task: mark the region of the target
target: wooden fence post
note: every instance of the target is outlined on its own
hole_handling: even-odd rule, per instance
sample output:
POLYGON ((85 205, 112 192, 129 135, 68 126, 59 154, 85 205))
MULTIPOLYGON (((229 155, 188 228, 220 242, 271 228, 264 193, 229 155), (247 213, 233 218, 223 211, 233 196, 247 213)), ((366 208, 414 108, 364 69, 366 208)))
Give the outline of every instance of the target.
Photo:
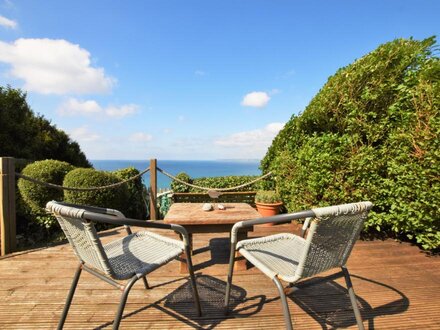
POLYGON ((16 250, 16 221, 15 198, 15 162, 13 157, 0 157, 0 224, 1 254, 2 256, 16 250))
POLYGON ((151 159, 150 162, 150 220, 157 220, 157 159, 151 159))

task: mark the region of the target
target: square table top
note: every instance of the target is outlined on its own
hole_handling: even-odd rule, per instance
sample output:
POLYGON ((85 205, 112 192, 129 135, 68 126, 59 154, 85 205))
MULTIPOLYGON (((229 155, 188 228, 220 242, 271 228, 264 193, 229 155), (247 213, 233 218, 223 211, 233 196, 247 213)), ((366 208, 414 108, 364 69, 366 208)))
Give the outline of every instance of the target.
POLYGON ((229 224, 233 224, 240 221, 260 218, 261 216, 257 211, 248 204, 244 203, 220 203, 225 206, 225 210, 219 210, 216 202, 215 209, 210 211, 205 211, 202 209, 203 203, 173 203, 170 208, 164 219, 164 223, 170 223, 182 225, 199 225, 204 224, 208 225, 229 224))

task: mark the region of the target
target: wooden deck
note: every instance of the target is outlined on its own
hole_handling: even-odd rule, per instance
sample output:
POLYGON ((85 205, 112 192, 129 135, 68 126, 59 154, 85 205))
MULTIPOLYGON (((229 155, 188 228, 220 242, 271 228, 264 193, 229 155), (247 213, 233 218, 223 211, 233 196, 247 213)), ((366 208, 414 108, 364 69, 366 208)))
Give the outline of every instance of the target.
MULTIPOLYGON (((174 261, 148 276, 152 290, 144 290, 141 280, 131 291, 120 328, 150 329, 283 329, 284 325, 281 307, 276 288, 271 281, 254 268, 234 273, 234 285, 232 293, 234 310, 228 318, 222 312, 227 266, 227 234, 196 234, 194 238, 194 247, 199 250, 194 256, 203 311, 203 317, 195 317, 192 301, 188 297, 188 281, 178 270, 178 262, 174 261), (206 246, 213 248, 211 253, 206 246)), ((387 241, 358 241, 348 264, 354 287, 362 307, 361 311, 366 329, 440 329, 440 257, 429 257, 411 244, 387 241)), ((0 329, 47 329, 56 327, 71 281, 77 262, 69 246, 64 244, 57 246, 13 255, 0 259, 0 329)), ((356 328, 348 297, 344 288, 343 278, 334 276, 334 272, 304 281, 288 300, 295 329, 356 328)), ((83 272, 65 325, 66 329, 110 328, 121 292, 104 282, 83 272)), ((286 231, 290 225, 259 228, 249 236, 258 236, 277 231, 286 231)), ((105 233, 103 240, 110 240, 124 233, 118 229, 105 233)))

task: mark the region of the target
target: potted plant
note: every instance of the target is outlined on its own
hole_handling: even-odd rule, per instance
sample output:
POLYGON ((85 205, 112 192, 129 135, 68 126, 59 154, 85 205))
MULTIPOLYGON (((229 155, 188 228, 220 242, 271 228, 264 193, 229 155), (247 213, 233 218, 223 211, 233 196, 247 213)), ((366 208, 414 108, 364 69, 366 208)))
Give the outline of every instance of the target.
POLYGON ((279 213, 280 208, 283 204, 282 200, 280 196, 276 191, 271 190, 269 191, 265 190, 261 190, 256 192, 255 199, 255 203, 258 211, 263 217, 275 215, 279 213))

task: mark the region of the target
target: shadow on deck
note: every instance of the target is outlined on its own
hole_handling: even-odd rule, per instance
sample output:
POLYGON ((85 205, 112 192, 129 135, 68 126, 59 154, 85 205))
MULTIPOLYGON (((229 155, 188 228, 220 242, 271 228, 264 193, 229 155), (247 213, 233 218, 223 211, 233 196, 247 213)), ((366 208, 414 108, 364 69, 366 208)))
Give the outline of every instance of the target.
MULTIPOLYGON (((269 279, 253 268, 243 271, 234 272, 230 314, 225 317, 223 308, 228 255, 227 234, 195 234, 194 240, 195 253, 193 257, 203 312, 202 318, 196 316, 189 284, 185 275, 179 273, 178 262, 172 262, 148 276, 151 289, 146 291, 141 284, 137 284, 130 294, 120 328, 179 329, 282 329, 284 324, 281 306, 276 288, 269 279)), ((440 257, 428 256, 410 244, 387 241, 359 241, 356 245, 348 264, 366 329, 440 329, 440 257)), ((56 328, 77 262, 69 246, 65 244, 45 249, 21 253, 0 259, 0 329, 21 329, 56 328)), ((291 289, 289 304, 295 329, 306 329, 357 328, 344 282, 339 273, 329 272, 321 276, 308 279, 299 283, 291 289)), ((72 329, 110 328, 119 299, 119 292, 107 284, 85 273, 80 281, 65 326, 72 329)), ((259 228, 249 236, 262 236, 273 232, 292 231, 296 227, 289 225, 259 228)), ((122 230, 116 229, 103 234, 103 242, 124 234, 122 230)))

